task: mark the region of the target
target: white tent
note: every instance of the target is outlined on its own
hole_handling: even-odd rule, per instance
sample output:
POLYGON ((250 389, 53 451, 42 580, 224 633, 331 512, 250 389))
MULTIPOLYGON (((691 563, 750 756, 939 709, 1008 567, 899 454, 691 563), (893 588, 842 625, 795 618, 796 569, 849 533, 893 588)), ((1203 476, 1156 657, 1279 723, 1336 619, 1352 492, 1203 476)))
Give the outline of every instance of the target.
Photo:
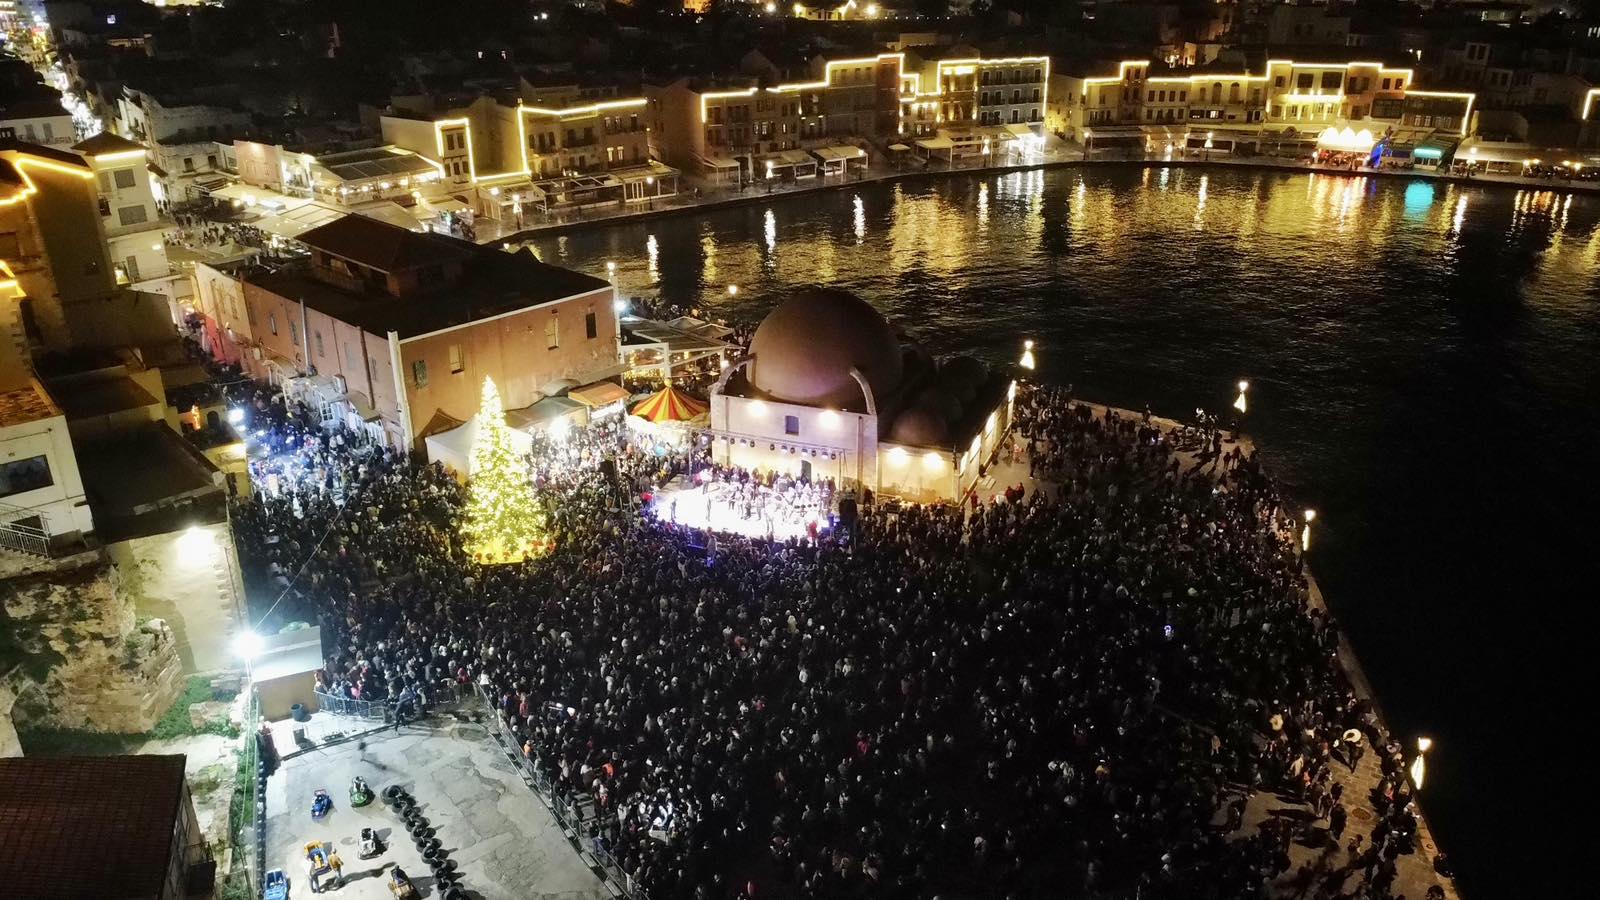
MULTIPOLYGON (((477 415, 460 426, 425 437, 428 460, 441 463, 463 478, 469 477, 471 473, 471 449, 477 433, 477 415)), ((532 440, 528 433, 512 428, 511 433, 513 446, 518 453, 526 453, 531 450, 532 440)))

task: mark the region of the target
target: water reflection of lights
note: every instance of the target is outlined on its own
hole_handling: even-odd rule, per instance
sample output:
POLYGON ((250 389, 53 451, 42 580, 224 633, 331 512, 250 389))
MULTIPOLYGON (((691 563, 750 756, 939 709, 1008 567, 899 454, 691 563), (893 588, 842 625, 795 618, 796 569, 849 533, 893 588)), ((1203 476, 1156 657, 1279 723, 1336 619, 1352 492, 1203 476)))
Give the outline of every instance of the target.
POLYGON ((650 280, 655 283, 660 280, 659 261, 659 245, 655 235, 649 234, 646 240, 647 263, 650 280))
POLYGON ((764 214, 763 233, 766 247, 769 252, 775 250, 777 241, 777 228, 775 212, 769 207, 764 214))
POLYGON ((853 227, 857 245, 865 240, 866 222, 863 199, 858 193, 853 199, 853 227))
POLYGON ((977 223, 981 229, 986 228, 988 223, 989 207, 989 189, 987 180, 979 184, 979 190, 977 202, 977 223))

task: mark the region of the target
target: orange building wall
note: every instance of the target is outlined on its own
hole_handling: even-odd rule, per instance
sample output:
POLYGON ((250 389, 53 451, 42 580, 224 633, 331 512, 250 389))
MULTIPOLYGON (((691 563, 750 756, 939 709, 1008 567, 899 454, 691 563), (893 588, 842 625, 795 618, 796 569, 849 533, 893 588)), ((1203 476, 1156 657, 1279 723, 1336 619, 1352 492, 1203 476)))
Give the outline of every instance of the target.
POLYGON ((403 367, 399 375, 407 395, 413 438, 439 410, 463 422, 478 413, 484 377, 494 378, 507 410, 533 404, 541 387, 556 379, 573 378, 584 384, 610 373, 618 362, 617 332, 613 289, 609 287, 551 305, 467 325, 450 331, 404 340, 399 347, 403 367), (557 319, 559 347, 549 350, 546 340, 546 322, 557 319), (463 371, 451 372, 450 347, 461 347, 463 371), (596 337, 586 338, 585 316, 590 311, 596 315, 596 337), (416 384, 415 362, 426 362, 427 385, 416 384))

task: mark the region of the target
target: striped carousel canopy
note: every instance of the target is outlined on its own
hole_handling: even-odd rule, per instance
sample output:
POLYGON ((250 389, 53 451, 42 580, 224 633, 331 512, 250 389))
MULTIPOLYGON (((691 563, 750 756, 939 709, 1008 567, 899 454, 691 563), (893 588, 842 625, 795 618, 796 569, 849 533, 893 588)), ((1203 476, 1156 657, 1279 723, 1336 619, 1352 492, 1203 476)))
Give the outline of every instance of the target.
POLYGON ((707 404, 676 390, 671 384, 638 404, 632 409, 632 414, 656 423, 683 421, 689 421, 704 413, 708 408, 707 404))

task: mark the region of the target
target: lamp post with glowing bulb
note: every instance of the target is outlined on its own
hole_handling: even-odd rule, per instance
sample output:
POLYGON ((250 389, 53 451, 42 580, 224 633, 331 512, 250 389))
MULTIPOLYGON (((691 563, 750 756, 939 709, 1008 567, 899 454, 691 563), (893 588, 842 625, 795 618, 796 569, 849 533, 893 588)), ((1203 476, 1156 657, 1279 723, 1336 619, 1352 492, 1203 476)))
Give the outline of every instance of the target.
POLYGON ((1018 363, 1024 368, 1031 371, 1035 369, 1036 363, 1033 351, 1034 342, 1031 338, 1024 341, 1024 350, 1018 363))
POLYGON ((264 638, 253 630, 248 628, 233 638, 232 648, 235 655, 245 663, 247 672, 247 682, 253 690, 253 662, 261 653, 264 648, 264 638))
POLYGON ((1249 387, 1249 382, 1245 380, 1241 380, 1237 383, 1238 391, 1238 396, 1234 402, 1233 406, 1241 415, 1247 411, 1247 406, 1246 393, 1249 387))
POLYGON ((1311 524, 1314 520, 1316 516, 1316 510, 1307 508, 1304 514, 1304 524, 1301 535, 1302 552, 1308 552, 1311 535, 1311 524))
POLYGON ((1426 737, 1419 737, 1417 741, 1418 754, 1412 762, 1409 771, 1410 777, 1414 788, 1420 791, 1424 784, 1426 770, 1425 761, 1425 755, 1431 747, 1433 743, 1431 739, 1426 737))
POLYGON ((617 265, 615 261, 607 261, 605 265, 608 275, 608 280, 613 280, 614 282, 617 265))
POLYGON ((727 287, 727 294, 731 297, 736 297, 739 292, 739 286, 736 284, 729 284, 727 287))

